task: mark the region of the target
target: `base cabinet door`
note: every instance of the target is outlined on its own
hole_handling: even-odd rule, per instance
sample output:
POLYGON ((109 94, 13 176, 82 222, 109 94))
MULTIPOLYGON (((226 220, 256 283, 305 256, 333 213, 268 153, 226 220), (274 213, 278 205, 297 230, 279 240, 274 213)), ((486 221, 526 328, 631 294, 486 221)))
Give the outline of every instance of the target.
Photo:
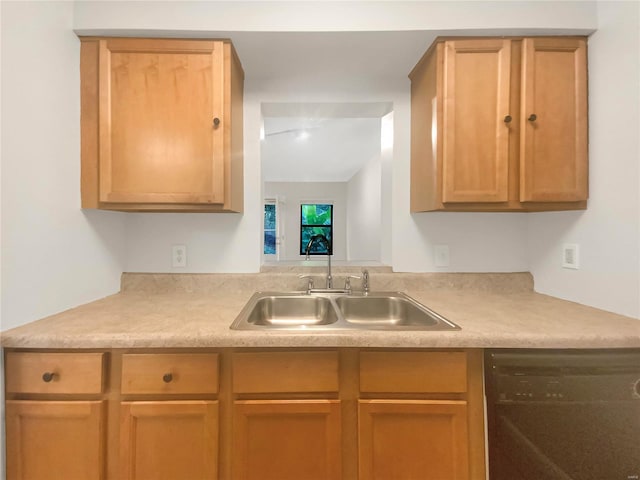
POLYGON ((6 405, 6 424, 7 480, 85 480, 103 479, 105 470, 104 457, 104 410, 102 401, 45 401, 7 400, 6 405))
POLYGON ((468 480, 467 415, 467 406, 465 401, 417 400, 359 400, 359 479, 364 480, 468 480))
POLYGON ((200 480, 217 478, 218 436, 218 401, 137 401, 121 403, 120 449, 120 478, 130 480, 200 480))
POLYGON ((341 429, 340 402, 336 400, 249 400, 234 402, 233 478, 239 480, 334 480, 341 478, 341 429))

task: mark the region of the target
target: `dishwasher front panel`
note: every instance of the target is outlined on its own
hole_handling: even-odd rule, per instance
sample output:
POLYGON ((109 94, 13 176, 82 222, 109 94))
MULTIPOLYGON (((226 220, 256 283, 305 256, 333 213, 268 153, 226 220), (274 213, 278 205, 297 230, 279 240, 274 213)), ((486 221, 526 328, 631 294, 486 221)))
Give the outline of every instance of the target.
POLYGON ((640 355, 628 355, 629 352, 578 352, 538 352, 539 359, 533 352, 509 352, 495 351, 487 352, 485 359, 488 423, 490 480, 640 480, 640 355))

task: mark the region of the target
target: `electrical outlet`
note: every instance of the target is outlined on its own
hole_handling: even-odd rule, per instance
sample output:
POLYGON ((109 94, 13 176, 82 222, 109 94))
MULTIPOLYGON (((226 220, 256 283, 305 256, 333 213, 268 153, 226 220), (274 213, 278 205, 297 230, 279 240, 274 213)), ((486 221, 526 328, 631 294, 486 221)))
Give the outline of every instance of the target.
POLYGON ((434 245, 434 263, 436 267, 448 267, 450 263, 449 256, 449 245, 434 245))
POLYGON ((186 245, 172 245, 172 267, 177 268, 186 267, 187 263, 186 255, 187 255, 186 245))
POLYGON ((564 244, 562 250, 562 267, 570 269, 579 269, 580 265, 579 258, 579 244, 564 244))

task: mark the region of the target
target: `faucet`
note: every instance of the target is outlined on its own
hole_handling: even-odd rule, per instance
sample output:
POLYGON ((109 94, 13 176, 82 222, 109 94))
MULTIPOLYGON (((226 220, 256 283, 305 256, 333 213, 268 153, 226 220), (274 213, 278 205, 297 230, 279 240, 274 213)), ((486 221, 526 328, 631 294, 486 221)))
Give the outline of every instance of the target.
POLYGON ((313 244, 317 241, 323 242, 325 244, 327 251, 328 266, 328 270, 326 280, 326 288, 329 289, 333 288, 333 280, 331 272, 331 254, 330 252, 331 248, 330 243, 326 237, 322 234, 318 234, 311 237, 305 249, 306 260, 309 260, 310 254, 310 250, 313 244))
POLYGON ((370 283, 369 274, 368 270, 364 269, 362 272, 362 286, 364 295, 368 295, 369 293, 370 287, 370 283))

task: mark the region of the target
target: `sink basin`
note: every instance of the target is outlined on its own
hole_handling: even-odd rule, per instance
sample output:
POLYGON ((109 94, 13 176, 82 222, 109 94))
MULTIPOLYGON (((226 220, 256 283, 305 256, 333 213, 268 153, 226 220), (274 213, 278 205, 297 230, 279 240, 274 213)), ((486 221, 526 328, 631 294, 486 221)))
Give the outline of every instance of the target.
POLYGON ((340 310, 345 321, 363 328, 376 329, 396 329, 400 327, 424 327, 428 329, 454 328, 457 326, 408 297, 400 294, 371 294, 367 296, 344 296, 336 298, 336 303, 340 310))
POLYGON ((246 322, 252 325, 261 326, 268 326, 274 328, 280 328, 303 327, 321 325, 328 325, 336 322, 339 318, 329 298, 318 296, 284 295, 270 295, 256 299, 255 304, 248 314, 246 322))
POLYGON ((341 290, 316 293, 294 292, 285 293, 259 292, 253 295, 230 327, 235 330, 276 330, 299 331, 368 330, 460 330, 458 326, 403 293, 393 292, 379 292, 366 295, 360 294, 347 295, 341 290))

